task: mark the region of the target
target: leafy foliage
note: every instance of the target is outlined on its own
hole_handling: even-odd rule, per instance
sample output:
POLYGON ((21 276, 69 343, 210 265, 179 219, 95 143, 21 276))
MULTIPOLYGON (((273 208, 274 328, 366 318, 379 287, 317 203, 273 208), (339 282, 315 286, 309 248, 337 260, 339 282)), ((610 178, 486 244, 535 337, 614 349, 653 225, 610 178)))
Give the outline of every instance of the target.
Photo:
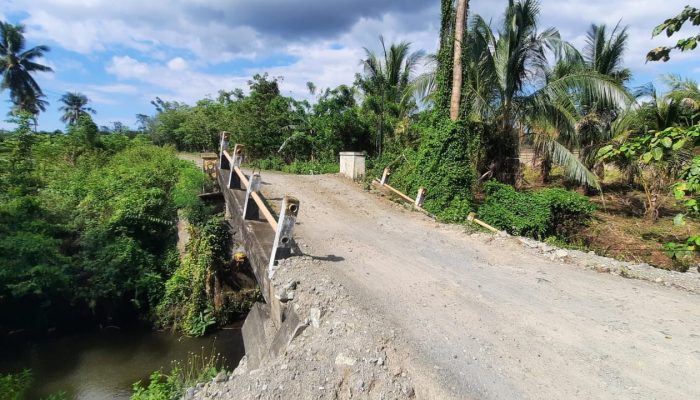
POLYGON ((623 138, 621 142, 607 145, 599 150, 598 156, 601 160, 632 164, 635 172, 644 189, 646 197, 646 207, 645 214, 652 219, 658 218, 659 210, 663 203, 663 198, 670 192, 672 184, 680 172, 690 159, 688 148, 693 146, 700 137, 700 125, 688 129, 672 127, 659 132, 652 132, 623 138))
POLYGON ((479 126, 475 124, 467 125, 450 121, 446 114, 432 113, 424 116, 415 129, 422 134, 420 144, 416 150, 407 149, 398 154, 387 154, 375 161, 369 175, 381 176, 384 168, 389 166, 392 171, 390 183, 406 193, 416 193, 421 186, 427 190, 424 208, 445 221, 458 222, 465 221, 471 207, 473 196, 473 186, 475 182, 475 154, 479 138, 479 126))
MULTIPOLYGON (((681 173, 679 177, 680 181, 673 186, 674 195, 677 200, 682 201, 687 211, 687 215, 696 218, 700 216, 700 156, 695 156, 686 168, 681 173)), ((670 243, 666 244, 666 248, 672 258, 677 259, 683 259, 688 257, 700 250, 700 233, 689 236, 684 243, 670 243)), ((677 225, 681 225, 685 224, 684 218, 686 215, 680 214, 673 220, 677 225)))
MULTIPOLYGON (((33 382, 33 377, 31 371, 26 369, 18 373, 10 374, 0 374, 0 399, 7 400, 25 400, 33 382)), ((45 400, 67 400, 64 392, 57 392, 42 399, 45 400)))
POLYGON ((202 223, 191 225, 191 238, 188 244, 187 253, 179 266, 165 284, 165 293, 158 305, 157 312, 159 319, 159 324, 163 326, 170 326, 191 336, 201 336, 205 334, 207 329, 216 324, 217 320, 212 307, 212 302, 209 293, 213 292, 213 280, 216 273, 227 265, 227 258, 230 252, 231 237, 223 221, 219 215, 205 219, 202 223))
POLYGON ((425 54, 421 51, 410 53, 410 42, 404 42, 391 45, 387 48, 381 35, 379 39, 382 49, 381 56, 365 47, 365 58, 361 60, 364 69, 363 74, 357 74, 355 83, 364 95, 363 109, 372 115, 377 124, 376 153, 381 155, 384 147, 385 138, 394 139, 397 125, 408 116, 416 107, 411 84, 413 72, 425 54))
POLYGON ((0 73, 2 77, 0 84, 0 90, 9 89, 10 93, 10 99, 15 106, 15 111, 26 112, 35 115, 45 110, 47 102, 43 100, 44 95, 40 87, 31 74, 35 72, 52 72, 52 68, 38 63, 39 59, 49 51, 49 47, 42 45, 25 50, 26 42, 24 36, 24 25, 13 25, 8 22, 0 21, 0 73))
POLYGON ((207 354, 203 353, 199 354, 190 353, 187 359, 182 362, 175 362, 170 371, 166 374, 159 370, 152 373, 150 377, 147 386, 137 381, 133 386, 133 393, 130 400, 176 400, 182 398, 188 388, 193 387, 199 383, 203 383, 209 381, 215 377, 219 372, 224 371, 223 366, 223 361, 218 355, 213 353, 207 354))
POLYGON ((77 123, 80 117, 89 113, 95 114, 95 110, 87 106, 89 99, 84 94, 75 92, 68 92, 61 97, 59 101, 64 104, 58 109, 64 113, 61 117, 61 121, 70 125, 77 123))
POLYGON ((0 253, 3 267, 0 271, 0 326, 2 330, 27 328, 39 330, 68 324, 76 317, 84 322, 127 319, 139 315, 146 317, 151 313, 163 292, 163 283, 173 269, 168 263, 176 241, 175 225, 178 207, 196 205, 202 174, 194 165, 178 160, 172 150, 144 143, 140 138, 130 139, 115 134, 103 139, 88 116, 82 116, 67 136, 56 137, 31 134, 28 115, 18 119, 19 128, 2 142, 0 150, 0 253))
MULTIPOLYGON (((689 22, 696 26, 700 25, 700 10, 690 6, 686 6, 677 16, 667 19, 661 24, 655 27, 651 36, 657 36, 664 32, 670 37, 680 30, 685 23, 689 22)), ((700 40, 700 34, 681 39, 672 47, 659 47, 652 50, 647 54, 647 61, 655 61, 662 60, 665 62, 670 59, 670 52, 673 50, 678 50, 682 52, 687 51, 694 50, 700 40)))
POLYGON ((552 236, 567 238, 585 224, 597 207, 586 197, 563 189, 546 189, 534 192, 518 192, 511 186, 491 181, 485 184, 486 198, 484 204, 478 210, 479 217, 489 224, 513 234, 527 236, 542 239, 552 236))

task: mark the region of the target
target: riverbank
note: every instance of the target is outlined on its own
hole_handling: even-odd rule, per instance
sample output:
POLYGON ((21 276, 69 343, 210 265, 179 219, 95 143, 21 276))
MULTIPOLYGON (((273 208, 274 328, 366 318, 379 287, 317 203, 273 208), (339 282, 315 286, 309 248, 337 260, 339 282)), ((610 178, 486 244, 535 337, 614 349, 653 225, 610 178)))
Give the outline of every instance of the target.
POLYGON ((34 380, 26 399, 39 399, 52 393, 65 392, 69 400, 129 400, 133 384, 138 381, 147 381, 152 372, 159 370, 167 372, 175 361, 184 361, 190 353, 201 354, 219 353, 227 369, 233 369, 243 356, 243 345, 239 323, 200 338, 185 337, 177 333, 157 331, 108 329, 100 331, 37 340, 3 339, 0 363, 0 373, 16 373, 28 368, 32 373, 34 380))

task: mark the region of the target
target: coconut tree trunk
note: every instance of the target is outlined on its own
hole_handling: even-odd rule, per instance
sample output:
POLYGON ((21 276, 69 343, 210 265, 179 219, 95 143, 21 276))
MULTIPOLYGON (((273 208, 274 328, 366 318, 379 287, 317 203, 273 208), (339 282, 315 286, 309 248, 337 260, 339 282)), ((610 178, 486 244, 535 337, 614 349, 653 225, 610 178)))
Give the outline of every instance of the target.
POLYGON ((464 30, 465 22, 468 11, 468 0, 457 0, 456 18, 454 44, 453 65, 453 76, 451 96, 450 107, 450 119, 455 122, 459 116, 462 86, 462 47, 464 36, 464 30))
POLYGON ((549 155, 543 155, 540 165, 541 171, 541 182, 544 184, 549 184, 551 181, 552 160, 549 155))

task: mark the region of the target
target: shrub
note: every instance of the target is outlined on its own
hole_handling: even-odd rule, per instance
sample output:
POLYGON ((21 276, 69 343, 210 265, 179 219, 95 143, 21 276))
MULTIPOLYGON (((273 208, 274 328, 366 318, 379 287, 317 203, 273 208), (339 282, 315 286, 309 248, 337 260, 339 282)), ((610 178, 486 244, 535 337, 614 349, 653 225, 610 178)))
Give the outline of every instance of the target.
POLYGON ((21 400, 25 398, 26 393, 31 386, 32 380, 32 375, 30 370, 25 370, 19 373, 0 375, 0 397, 9 400, 21 400))
POLYGON ((490 181, 485 184, 486 201, 479 209, 479 217, 489 224, 513 234, 533 237, 540 239, 552 236, 567 238, 583 226, 595 210, 595 205, 591 203, 589 199, 577 193, 559 189, 546 189, 534 192, 518 192, 512 186, 490 181))
POLYGON ((130 400, 174 400, 182 398, 188 388, 193 387, 199 383, 207 382, 213 379, 218 373, 222 371, 226 372, 223 366, 224 362, 219 355, 214 353, 214 348, 209 355, 204 353, 200 354, 190 353, 185 361, 178 361, 174 362, 170 372, 166 374, 160 371, 156 371, 151 374, 148 384, 137 382, 133 385, 133 393, 130 400))

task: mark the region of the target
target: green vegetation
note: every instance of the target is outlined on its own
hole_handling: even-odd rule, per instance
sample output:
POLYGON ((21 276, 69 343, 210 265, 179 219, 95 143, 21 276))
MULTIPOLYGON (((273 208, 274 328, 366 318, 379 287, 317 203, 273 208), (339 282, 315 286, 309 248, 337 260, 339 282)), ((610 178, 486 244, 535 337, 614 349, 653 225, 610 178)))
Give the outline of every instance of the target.
POLYGON ((688 129, 672 127, 661 131, 647 134, 622 137, 619 143, 610 144, 600 149, 599 158, 605 161, 617 162, 624 165, 629 165, 643 188, 646 196, 645 215, 654 220, 658 219, 663 198, 686 165, 693 148, 700 144, 700 125, 688 129))
MULTIPOLYGON (((193 220, 208 218, 197 196, 206 180, 204 174, 191 163, 179 160, 172 148, 153 146, 142 135, 131 139, 120 134, 101 135, 88 115, 82 115, 65 136, 38 135, 31 133, 28 114, 18 116, 18 130, 2 139, 0 150, 0 257, 4 262, 0 274, 0 310, 3 316, 0 326, 3 331, 26 329, 40 332, 53 327, 70 329, 77 325, 104 323, 115 324, 126 323, 137 318, 147 320, 176 321, 158 313, 170 288, 167 284, 180 268, 176 249, 178 209, 186 210, 193 220)), ((199 243, 217 235, 224 242, 228 237, 224 231, 204 232, 193 234, 193 243, 199 243)), ((201 257, 196 260, 200 269, 207 270, 215 260, 201 257)), ((172 307, 178 307, 172 302, 191 300, 187 297, 175 298, 168 298, 172 307)), ((186 326, 188 334, 201 334, 205 331, 186 326)), ((193 292, 192 296, 204 295, 205 287, 189 287, 202 293, 193 292)), ((222 263, 222 251, 218 250, 216 262, 222 263)), ((207 308, 199 302, 195 311, 203 311, 207 308)), ((205 313, 201 320, 208 324, 205 313)))
POLYGON ((555 188, 536 191, 518 192, 511 186, 493 181, 484 184, 486 197, 484 204, 479 208, 479 217, 489 224, 513 234, 530 236, 540 239, 551 237, 569 238, 585 225, 596 208, 589 199, 577 193, 555 188))
POLYGON ((191 336, 202 336, 209 327, 216 324, 217 319, 214 315, 213 305, 208 294, 213 283, 213 276, 227 265, 227 258, 230 253, 231 237, 228 231, 220 217, 216 216, 208 218, 203 221, 195 221, 190 229, 192 237, 188 245, 187 253, 179 266, 165 284, 165 293, 158 307, 159 324, 163 326, 171 326, 191 336))
POLYGON ((184 362, 174 362, 170 371, 166 374, 161 371, 157 371, 153 372, 147 385, 137 381, 133 386, 133 393, 130 400, 176 400, 182 398, 188 388, 196 386, 199 383, 203 383, 211 380, 224 370, 222 366, 224 361, 216 354, 196 354, 192 353, 184 362))
MULTIPOLYGON (((0 374, 0 400, 23 400, 27 399, 27 394, 33 382, 33 377, 30 370, 24 370, 15 374, 0 374)), ((41 400, 65 400, 66 398, 65 394, 61 392, 49 395, 41 400)))
MULTIPOLYGON (((694 7, 686 6, 677 16, 668 19, 654 29, 652 35, 657 36, 665 31, 668 38, 672 36, 681 29, 684 24, 688 22, 695 26, 700 25, 700 10, 694 7)), ((665 62, 670 59, 670 52, 673 50, 678 50, 682 52, 687 51, 694 50, 700 40, 700 34, 681 39, 672 47, 659 47, 652 50, 647 54, 647 61, 655 61, 662 60, 665 62)))
POLYGON ((41 111, 45 111, 47 103, 44 99, 44 95, 41 89, 30 73, 37 72, 52 72, 51 68, 37 62, 50 50, 47 46, 41 45, 25 50, 24 26, 11 24, 0 20, 0 74, 2 78, 0 85, 0 90, 8 89, 10 93, 10 99, 14 106, 14 110, 18 112, 25 112, 35 116, 41 111))

